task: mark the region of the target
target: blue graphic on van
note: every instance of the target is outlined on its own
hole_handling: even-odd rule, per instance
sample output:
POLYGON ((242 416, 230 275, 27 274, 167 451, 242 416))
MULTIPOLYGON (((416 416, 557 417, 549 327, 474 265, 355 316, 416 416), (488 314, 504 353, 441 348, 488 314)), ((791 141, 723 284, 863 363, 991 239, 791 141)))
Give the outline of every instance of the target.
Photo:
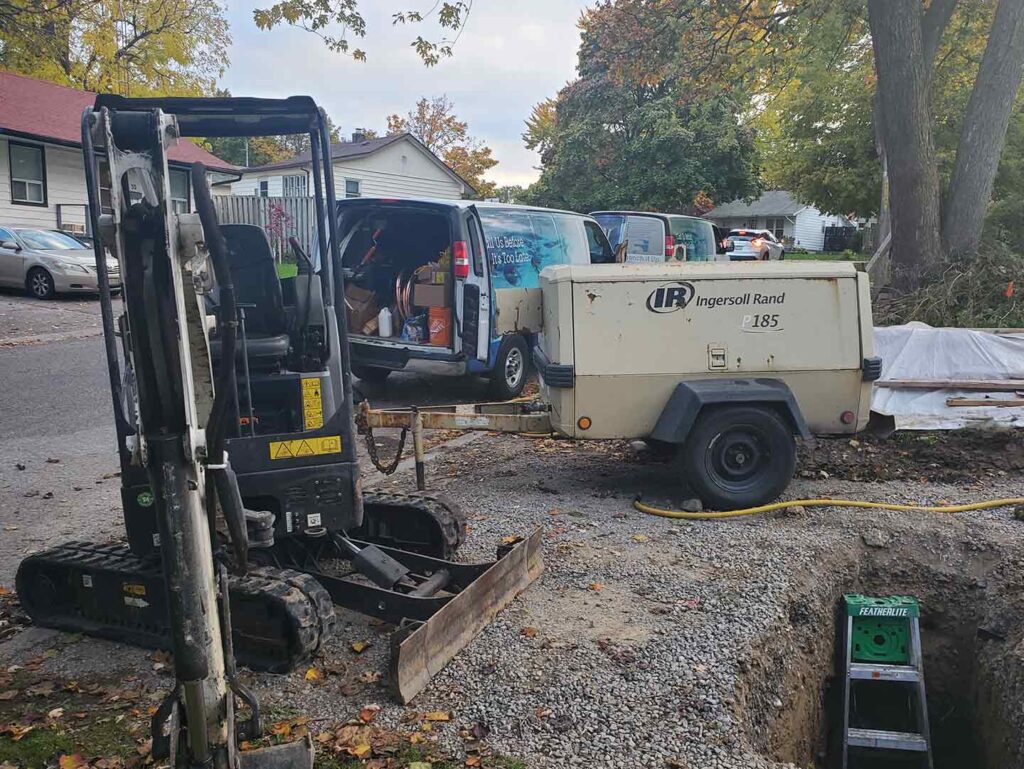
POLYGON ((539 286, 539 274, 546 266, 569 263, 569 258, 566 244, 573 236, 569 229, 574 223, 570 217, 545 212, 506 210, 480 210, 488 256, 489 256, 493 289, 516 288, 535 288, 539 286))

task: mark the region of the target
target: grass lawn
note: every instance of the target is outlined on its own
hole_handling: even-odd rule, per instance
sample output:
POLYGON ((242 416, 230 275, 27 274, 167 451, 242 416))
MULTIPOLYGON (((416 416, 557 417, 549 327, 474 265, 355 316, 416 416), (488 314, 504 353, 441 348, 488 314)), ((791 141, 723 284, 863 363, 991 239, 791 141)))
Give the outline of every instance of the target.
POLYGON ((867 255, 856 253, 851 251, 837 252, 786 251, 785 258, 787 260, 826 261, 867 261, 870 257, 867 255))

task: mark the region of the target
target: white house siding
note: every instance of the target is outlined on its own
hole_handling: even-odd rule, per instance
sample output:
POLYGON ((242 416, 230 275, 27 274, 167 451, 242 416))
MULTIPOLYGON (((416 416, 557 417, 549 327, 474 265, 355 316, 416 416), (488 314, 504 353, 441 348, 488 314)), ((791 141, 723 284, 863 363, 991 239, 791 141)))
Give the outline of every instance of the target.
POLYGON ((835 226, 849 226, 850 222, 843 216, 824 214, 812 207, 808 207, 797 213, 795 232, 795 245, 810 251, 821 251, 824 247, 825 228, 835 226))
MULTIPOLYGON (((463 196, 463 185, 452 177, 448 172, 409 141, 398 141, 368 155, 344 159, 333 164, 336 196, 344 199, 347 180, 360 182, 360 197, 422 198, 459 199, 463 196)), ((279 197, 283 195, 283 175, 305 173, 301 167, 264 173, 253 173, 230 185, 231 195, 259 195, 259 181, 268 181, 268 197, 279 197)), ((313 190, 311 181, 308 186, 311 195, 313 190)))
POLYGON ((401 141, 387 146, 371 155, 349 159, 334 164, 336 194, 340 198, 345 196, 345 180, 358 180, 360 184, 360 195, 364 197, 379 197, 461 199, 464 187, 436 162, 429 158, 409 141, 401 141))
POLYGON ((17 142, 44 147, 46 179, 47 206, 39 206, 15 204, 11 199, 8 139, 0 137, 0 223, 51 228, 57 227, 57 206, 61 204, 61 220, 64 226, 76 229, 85 227, 86 221, 85 209, 86 191, 84 171, 81 150, 18 139, 17 142))
POLYGON ((265 180, 269 183, 267 197, 283 197, 283 179, 284 173, 295 174, 301 174, 305 173, 301 167, 284 172, 278 171, 266 174, 260 174, 246 175, 240 180, 231 184, 231 195, 260 195, 259 182, 265 180))

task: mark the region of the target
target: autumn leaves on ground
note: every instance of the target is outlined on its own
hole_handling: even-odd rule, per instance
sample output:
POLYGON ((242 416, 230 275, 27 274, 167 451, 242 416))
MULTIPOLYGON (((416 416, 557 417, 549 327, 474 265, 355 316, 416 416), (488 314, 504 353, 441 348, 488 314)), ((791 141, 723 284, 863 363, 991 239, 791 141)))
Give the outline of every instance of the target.
MULTIPOLYGON (((55 635, 52 645, 21 663, 0 667, 0 769, 32 769, 44 767, 59 769, 139 769, 162 766, 151 755, 150 719, 174 683, 170 655, 159 651, 148 654, 152 670, 134 669, 131 675, 115 678, 71 678, 49 672, 46 665, 82 639, 80 635, 55 635)), ((486 769, 525 769, 523 763, 495 755, 485 745, 489 729, 483 722, 457 727, 450 711, 407 712, 401 729, 384 729, 373 723, 381 707, 368 703, 351 721, 335 722, 312 720, 284 707, 263 712, 264 736, 260 740, 241 743, 242 751, 313 736, 317 766, 332 769, 455 769, 458 765, 486 769), (457 728, 464 742, 466 757, 453 762, 435 746, 440 728, 457 728)), ((0 641, 14 636, 28 623, 11 591, 0 587, 0 641)), ((322 661, 292 674, 313 688, 345 673, 347 667, 322 661)), ((367 689, 381 684, 379 671, 363 671, 355 684, 367 689)), ((359 656, 371 643, 367 641, 351 643, 350 654, 359 656)))

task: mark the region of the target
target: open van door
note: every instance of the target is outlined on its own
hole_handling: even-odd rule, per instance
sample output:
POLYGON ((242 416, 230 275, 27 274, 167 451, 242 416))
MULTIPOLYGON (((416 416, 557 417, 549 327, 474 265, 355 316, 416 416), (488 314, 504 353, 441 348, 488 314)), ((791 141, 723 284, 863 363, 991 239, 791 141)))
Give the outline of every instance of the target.
POLYGON ((467 358, 474 358, 486 364, 488 363, 491 331, 490 327, 491 297, 486 248, 476 206, 470 206, 465 212, 462 224, 467 240, 470 265, 463 284, 460 309, 462 349, 467 358))

